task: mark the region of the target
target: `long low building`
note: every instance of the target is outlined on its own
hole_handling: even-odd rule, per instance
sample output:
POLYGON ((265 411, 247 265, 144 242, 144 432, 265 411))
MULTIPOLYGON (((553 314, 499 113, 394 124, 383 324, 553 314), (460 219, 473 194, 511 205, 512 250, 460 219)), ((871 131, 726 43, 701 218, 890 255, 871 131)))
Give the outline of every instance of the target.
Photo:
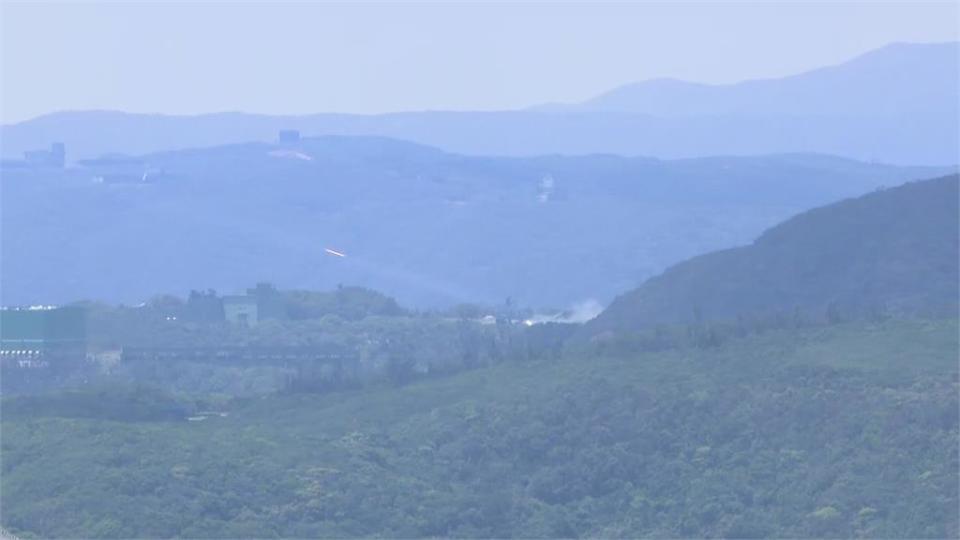
POLYGON ((86 310, 76 307, 32 306, 34 307, 5 307, 0 310, 0 360, 5 365, 15 365, 21 367, 43 367, 50 359, 57 358, 82 360, 86 356, 87 342, 86 310))
POLYGON ((209 362, 250 362, 262 364, 281 364, 307 361, 314 362, 352 362, 358 359, 356 354, 334 351, 324 347, 292 346, 269 347, 249 346, 149 347, 128 346, 123 349, 122 356, 123 362, 151 361, 170 361, 179 360, 209 362))

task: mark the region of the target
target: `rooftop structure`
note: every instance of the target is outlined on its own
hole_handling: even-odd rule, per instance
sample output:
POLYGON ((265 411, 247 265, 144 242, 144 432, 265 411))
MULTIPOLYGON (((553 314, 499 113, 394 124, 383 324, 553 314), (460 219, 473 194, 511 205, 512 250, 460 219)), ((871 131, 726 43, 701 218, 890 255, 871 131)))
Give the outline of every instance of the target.
POLYGON ((0 164, 4 168, 44 168, 48 167, 57 168, 63 168, 65 165, 65 144, 57 142, 52 144, 48 150, 41 149, 25 151, 23 160, 2 160, 0 164))

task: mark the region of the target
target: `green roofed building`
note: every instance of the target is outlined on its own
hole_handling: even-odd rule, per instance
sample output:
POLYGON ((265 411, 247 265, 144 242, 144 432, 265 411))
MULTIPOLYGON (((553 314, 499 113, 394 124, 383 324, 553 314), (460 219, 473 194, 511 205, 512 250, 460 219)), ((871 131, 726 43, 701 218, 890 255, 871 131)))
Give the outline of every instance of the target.
POLYGON ((31 308, 0 308, 0 357, 12 360, 30 358, 36 359, 53 356, 83 358, 86 353, 86 312, 80 307, 33 307, 31 308))

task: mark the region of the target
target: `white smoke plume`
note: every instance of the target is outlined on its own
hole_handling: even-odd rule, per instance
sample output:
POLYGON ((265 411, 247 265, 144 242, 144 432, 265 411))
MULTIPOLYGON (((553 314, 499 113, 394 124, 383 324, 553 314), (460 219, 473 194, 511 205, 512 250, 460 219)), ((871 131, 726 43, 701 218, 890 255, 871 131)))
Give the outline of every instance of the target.
POLYGON ((537 314, 524 322, 529 325, 540 324, 549 322, 571 324, 577 324, 584 323, 598 316, 603 310, 602 304, 594 299, 588 299, 577 303, 562 312, 549 314, 537 314))

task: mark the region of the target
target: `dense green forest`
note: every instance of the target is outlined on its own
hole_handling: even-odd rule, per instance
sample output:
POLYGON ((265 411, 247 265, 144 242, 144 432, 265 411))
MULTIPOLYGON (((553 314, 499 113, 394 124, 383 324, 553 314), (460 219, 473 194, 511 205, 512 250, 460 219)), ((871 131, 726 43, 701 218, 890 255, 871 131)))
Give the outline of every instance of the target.
POLYGON ((825 327, 773 330, 710 347, 679 347, 658 352, 585 356, 573 352, 560 359, 502 363, 449 377, 323 394, 287 394, 226 400, 117 388, 90 389, 46 397, 7 398, 3 405, 3 525, 23 537, 229 537, 388 536, 553 537, 720 536, 743 537, 954 537, 958 534, 957 451, 957 321, 953 319, 845 323, 825 327))
POLYGON ((279 291, 263 283, 248 291, 265 314, 254 326, 227 319, 227 301, 211 291, 159 297, 136 307, 86 303, 91 344, 112 361, 95 359, 63 371, 4 368, 0 453, 3 528, 23 537, 859 537, 953 538, 960 535, 958 377, 957 252, 957 176, 909 184, 820 208, 770 230, 750 247, 694 258, 622 297, 587 325, 536 323, 509 300, 500 306, 461 305, 433 312, 409 311, 385 295, 353 286, 327 292, 279 291), (166 348, 187 355, 150 357, 148 351, 166 348), (342 376, 343 361, 361 375, 342 376), (289 360, 306 347, 306 360, 289 360))

